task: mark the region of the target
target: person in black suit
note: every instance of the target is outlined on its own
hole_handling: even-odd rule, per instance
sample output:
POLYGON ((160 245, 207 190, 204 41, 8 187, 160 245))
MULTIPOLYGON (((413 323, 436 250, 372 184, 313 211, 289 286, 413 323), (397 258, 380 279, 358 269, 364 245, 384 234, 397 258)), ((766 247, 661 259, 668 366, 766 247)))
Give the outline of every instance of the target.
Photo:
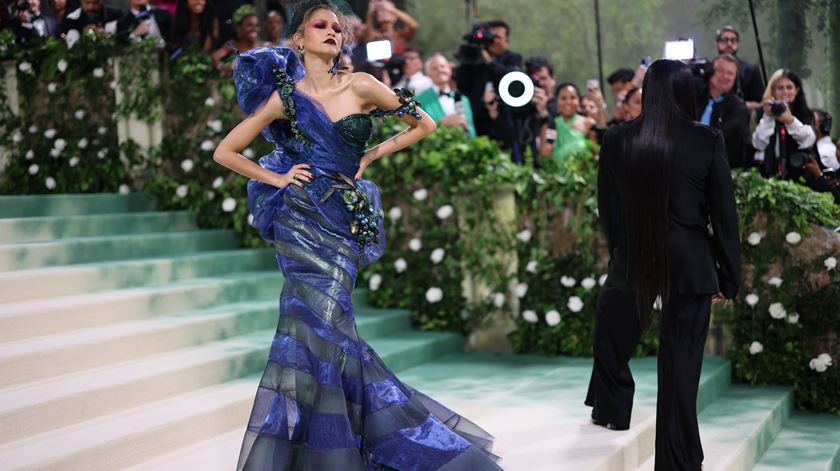
POLYGON ((733 90, 738 74, 739 60, 730 54, 724 54, 715 58, 712 62, 712 71, 698 99, 697 106, 699 114, 698 118, 701 123, 721 130, 725 141, 728 160, 731 168, 749 167, 746 156, 749 121, 749 112, 745 103, 733 90))
POLYGON ((696 402, 704 348, 709 326, 711 304, 727 301, 737 295, 740 276, 740 240, 733 185, 722 132, 694 121, 696 106, 692 72, 680 61, 658 60, 647 70, 643 86, 643 112, 638 118, 612 127, 604 136, 598 179, 598 205, 600 222, 608 244, 610 256, 608 277, 598 300, 594 342, 594 366, 585 403, 592 407, 592 423, 616 430, 629 429, 635 384, 628 363, 642 332, 649 325, 652 306, 660 297, 662 309, 658 371, 655 470, 700 470, 703 457, 696 414, 696 402), (706 228, 711 220, 713 235, 706 228))
POLYGON ((103 0, 81 0, 80 7, 72 11, 65 16, 61 24, 60 29, 62 34, 68 34, 70 30, 74 30, 81 34, 91 29, 97 32, 111 34, 115 33, 117 28, 117 23, 123 15, 123 12, 118 8, 103 4, 103 0))
POLYGON ((172 43, 172 37, 173 23, 171 14, 165 9, 150 6, 149 0, 129 0, 129 11, 117 22, 117 28, 120 33, 126 34, 129 39, 141 39, 150 35, 163 37, 167 44, 172 43))
POLYGON ((751 111, 761 107, 763 93, 764 91, 764 81, 758 67, 754 64, 748 62, 738 56, 740 41, 740 36, 737 30, 733 26, 727 25, 717 31, 716 38, 716 48, 719 54, 730 54, 737 57, 739 61, 738 76, 735 86, 735 91, 745 102, 749 110, 751 111))
POLYGON ((12 6, 14 17, 12 20, 12 29, 20 43, 24 44, 32 42, 40 38, 44 38, 58 35, 58 27, 54 15, 49 11, 43 8, 40 0, 17 0, 12 6))

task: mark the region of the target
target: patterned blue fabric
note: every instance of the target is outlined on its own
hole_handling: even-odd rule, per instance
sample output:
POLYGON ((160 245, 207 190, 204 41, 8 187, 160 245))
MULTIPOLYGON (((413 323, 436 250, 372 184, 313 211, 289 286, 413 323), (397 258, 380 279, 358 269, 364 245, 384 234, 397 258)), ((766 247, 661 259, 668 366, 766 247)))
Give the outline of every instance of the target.
MULTIPOLYGON (((350 228, 353 218, 344 201, 347 183, 336 175, 354 176, 371 133, 370 116, 356 113, 333 123, 316 101, 295 89, 293 93, 297 124, 310 146, 293 137, 289 121, 276 120, 262 132, 277 148, 260 159, 260 166, 284 174, 295 164, 309 163, 316 178, 302 188, 292 185, 282 190, 253 180, 248 182, 248 206, 260 235, 276 247, 278 263, 285 279, 280 299, 280 314, 268 361, 259 386, 239 458, 238 470, 280 470, 347 471, 398 470, 412 471, 501 470, 490 451, 491 437, 477 426, 419 392, 400 382, 357 332, 351 298, 359 266, 381 257, 385 236, 361 246, 350 228)), ((234 75, 239 104, 246 113, 252 113, 264 104, 276 87, 273 67, 280 64, 295 81, 303 78, 304 70, 294 51, 284 48, 261 48, 239 55, 234 75)), ((374 183, 363 180, 355 183, 378 211, 382 207, 379 192, 374 183)))

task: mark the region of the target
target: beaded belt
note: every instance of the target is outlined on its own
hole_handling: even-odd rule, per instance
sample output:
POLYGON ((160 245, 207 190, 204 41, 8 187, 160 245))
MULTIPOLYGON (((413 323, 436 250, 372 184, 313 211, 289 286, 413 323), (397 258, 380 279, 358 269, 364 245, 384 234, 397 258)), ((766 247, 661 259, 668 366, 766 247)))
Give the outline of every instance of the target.
POLYGON ((354 236, 359 248, 364 248, 368 243, 379 243, 379 233, 378 222, 384 218, 384 213, 381 209, 377 211, 373 203, 353 179, 340 172, 330 173, 325 172, 323 176, 337 182, 324 193, 318 202, 322 204, 337 191, 341 191, 345 208, 352 216, 350 227, 351 232, 354 236))

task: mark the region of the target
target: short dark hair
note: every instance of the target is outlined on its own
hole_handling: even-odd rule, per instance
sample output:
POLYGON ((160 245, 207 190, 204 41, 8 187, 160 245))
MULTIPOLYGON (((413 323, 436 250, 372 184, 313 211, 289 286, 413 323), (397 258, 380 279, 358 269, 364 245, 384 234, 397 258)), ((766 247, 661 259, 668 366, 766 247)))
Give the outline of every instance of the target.
POLYGON ((505 21, 501 20, 492 20, 484 23, 484 27, 488 29, 493 28, 503 27, 506 31, 506 35, 509 36, 510 34, 510 27, 505 21))
POLYGON ((720 29, 716 32, 716 41, 720 41, 721 37, 724 32, 729 32, 734 34, 739 41, 740 37, 739 33, 733 26, 729 25, 725 25, 720 29))
POLYGON ((424 56, 423 52, 421 48, 417 46, 412 45, 407 47, 406 47, 403 52, 403 56, 405 53, 413 52, 417 53, 420 57, 422 61, 424 56))
POLYGON ((542 68, 546 68, 551 76, 554 77, 555 75, 555 70, 553 65, 547 58, 543 57, 530 57, 525 62, 525 67, 528 74, 530 75, 536 72, 542 68))
POLYGON ((634 78, 635 74, 631 69, 622 68, 615 71, 607 77, 607 82, 611 85, 617 82, 630 82, 634 78))
POLYGON ((555 97, 559 98, 561 90, 565 88, 571 87, 576 93, 579 99, 582 97, 579 89, 574 83, 568 82, 563 82, 555 87, 554 93, 555 97))
POLYGON ((714 65, 717 61, 722 60, 730 62, 734 64, 739 68, 740 67, 740 63, 738 59, 733 55, 728 53, 724 53, 726 54, 721 54, 716 57, 712 60, 712 64, 714 67, 714 65))
POLYGON ((820 109, 814 109, 813 111, 817 117, 819 121, 819 125, 817 128, 820 132, 822 134, 826 136, 830 136, 832 127, 833 119, 829 113, 824 110, 820 109))

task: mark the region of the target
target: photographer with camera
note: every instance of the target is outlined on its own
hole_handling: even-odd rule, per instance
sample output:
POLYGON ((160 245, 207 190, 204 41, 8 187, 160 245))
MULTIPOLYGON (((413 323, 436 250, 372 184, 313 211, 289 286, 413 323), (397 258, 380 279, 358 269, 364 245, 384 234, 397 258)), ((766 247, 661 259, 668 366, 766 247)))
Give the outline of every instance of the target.
POLYGON ((13 8, 14 19, 12 21, 12 29, 20 43, 24 44, 32 41, 38 38, 43 38, 51 36, 56 36, 58 32, 57 22, 53 16, 42 11, 41 0, 17 0, 13 8))
POLYGON ((486 135, 500 141, 504 147, 512 151, 514 161, 518 163, 522 161, 523 151, 515 137, 520 123, 516 123, 511 109, 498 98, 499 82, 504 75, 512 71, 522 70, 522 59, 520 55, 508 50, 510 28, 504 21, 494 20, 480 25, 464 37, 465 43, 461 45, 457 56, 461 64, 456 73, 456 77, 459 90, 467 96, 471 102, 476 131, 479 136, 486 135))
POLYGON ((702 124, 716 128, 722 131, 730 168, 739 168, 748 166, 745 155, 747 141, 749 121, 749 112, 744 101, 732 92, 738 76, 739 60, 731 54, 722 54, 712 61, 712 70, 701 91, 697 96, 697 109, 700 114, 699 120, 702 124))
POLYGON ((818 164, 811 151, 816 139, 812 126, 813 114, 808 107, 801 80, 798 75, 788 69, 779 69, 771 77, 763 97, 763 115, 752 136, 752 143, 756 150, 756 160, 762 161, 760 167, 764 177, 779 176, 784 179, 796 179, 810 175, 816 178, 820 173, 818 164))

